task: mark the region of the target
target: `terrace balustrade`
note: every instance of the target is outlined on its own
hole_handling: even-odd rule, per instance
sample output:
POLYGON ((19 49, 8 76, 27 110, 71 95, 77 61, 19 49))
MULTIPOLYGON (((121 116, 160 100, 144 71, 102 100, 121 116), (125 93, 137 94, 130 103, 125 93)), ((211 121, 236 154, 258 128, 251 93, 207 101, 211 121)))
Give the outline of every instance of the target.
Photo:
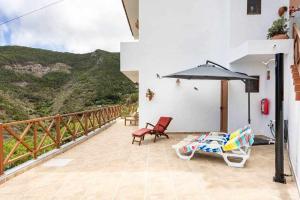
POLYGON ((41 155, 51 150, 60 148, 64 144, 74 141, 78 138, 89 134, 89 132, 93 131, 120 117, 122 107, 118 104, 113 106, 105 106, 98 109, 80 112, 33 119, 0 124, 0 175, 2 175, 6 169, 16 166, 30 159, 36 159, 41 155))

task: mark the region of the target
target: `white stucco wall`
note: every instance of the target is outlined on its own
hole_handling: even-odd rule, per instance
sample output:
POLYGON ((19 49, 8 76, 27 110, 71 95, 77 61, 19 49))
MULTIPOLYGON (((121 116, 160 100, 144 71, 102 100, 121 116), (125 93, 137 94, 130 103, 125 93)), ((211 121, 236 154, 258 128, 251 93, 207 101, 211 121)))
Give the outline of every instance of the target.
POLYGON ((140 59, 138 59, 140 56, 139 46, 139 42, 122 42, 120 46, 120 51, 122 52, 120 56, 121 63, 120 68, 121 71, 138 71, 140 68, 140 62, 139 64, 140 59))
MULTIPOLYGON (((242 64, 236 65, 232 65, 231 69, 235 71, 241 71, 250 75, 260 76, 260 82, 259 93, 251 93, 251 125, 255 134, 264 135, 272 138, 272 136, 267 125, 270 120, 275 120, 275 63, 273 62, 270 63, 268 68, 260 62, 251 62, 246 62, 242 64), (260 102, 263 98, 267 98, 270 102, 270 106, 269 115, 261 115, 260 102), (267 80, 267 70, 269 69, 271 73, 270 80, 267 80)), ((229 130, 232 131, 241 127, 242 124, 247 125, 248 113, 247 107, 248 103, 248 95, 245 91, 245 84, 240 81, 231 81, 229 85, 229 112, 228 116, 229 122, 229 130)))
MULTIPOLYGON (((291 161, 298 185, 299 187, 300 183, 300 153, 299 155, 300 149, 300 135, 299 137, 300 129, 300 122, 299 124, 300 116, 300 103, 299 101, 295 101, 295 95, 293 91, 291 93, 291 97, 289 101, 289 108, 290 110, 288 118, 289 118, 289 135, 288 144, 289 156, 291 161)), ((292 80, 290 80, 291 85, 292 84, 292 80)))
POLYGON ((300 117, 300 102, 298 101, 292 100, 289 105, 291 109, 291 111, 289 115, 289 137, 288 141, 289 158, 284 158, 287 159, 291 158, 290 159, 296 179, 298 187, 300 184, 300 153, 299 155, 300 149, 300 138, 299 134, 300 130, 300 125, 299 121, 300 117))
POLYGON ((220 122, 220 82, 216 81, 188 81, 182 80, 180 86, 176 85, 175 80, 171 79, 156 79, 156 73, 164 75, 196 66, 210 59, 225 65, 226 51, 228 45, 226 41, 228 25, 229 14, 228 5, 226 1, 211 0, 213 1, 193 0, 188 3, 178 0, 174 1, 170 0, 163 1, 155 0, 150 1, 140 0, 140 36, 139 43, 143 52, 140 58, 141 62, 140 71, 140 125, 143 127, 146 121, 155 122, 159 116, 166 115, 171 116, 175 119, 171 124, 169 131, 212 131, 219 130, 220 122), (153 101, 149 102, 145 97, 145 93, 148 88, 154 91, 155 95, 153 101), (211 12, 209 8, 214 8, 223 12, 211 12), (199 91, 193 90, 194 86, 198 87, 199 91))
POLYGON ((278 18, 278 9, 282 6, 288 6, 290 0, 261 0, 262 4, 261 15, 247 15, 247 0, 230 0, 230 10, 231 8, 230 17, 230 46, 235 47, 239 45, 247 40, 253 40, 266 39, 267 31, 270 26, 271 26, 274 19, 278 18))
MULTIPOLYGON (((208 59, 229 67, 230 57, 230 47, 240 44, 249 39, 265 39, 266 31, 264 27, 268 27, 276 16, 277 8, 285 1, 278 1, 274 2, 270 0, 263 1, 262 10, 262 15, 250 16, 246 14, 246 1, 230 0, 221 1, 217 0, 192 0, 188 3, 180 0, 166 0, 162 1, 156 0, 139 0, 139 10, 140 31, 138 44, 122 44, 121 49, 121 68, 126 72, 126 68, 139 70, 140 108, 140 126, 144 126, 146 121, 155 122, 159 116, 168 115, 174 118, 169 130, 174 131, 207 131, 220 130, 220 81, 194 81, 182 80, 179 86, 171 79, 157 79, 156 74, 164 75, 193 67, 203 63, 208 59), (145 95, 148 88, 155 92, 154 99, 150 102, 146 99, 145 95), (200 91, 195 91, 193 87, 197 87, 200 91)), ((238 120, 230 120, 231 116, 242 120, 243 118, 231 112, 229 116, 229 127, 240 127, 245 125, 248 121, 238 120)), ((252 95, 253 109, 259 109, 259 99, 267 94, 262 93, 266 90, 262 84, 261 93, 252 95)), ((230 90, 241 93, 240 98, 244 99, 244 88, 237 87, 230 90)), ((260 123, 256 130, 265 130, 260 123)), ((253 116, 253 122, 258 119, 253 116)), ((245 66, 241 63, 241 70, 245 66)), ((260 66, 254 68, 260 70, 260 66)))
MULTIPOLYGON (((288 146, 289 158, 284 158, 286 159, 290 159, 291 164, 293 168, 293 171, 295 175, 298 187, 300 186, 300 153, 299 155, 300 149, 300 134, 299 136, 300 130, 300 101, 296 101, 295 98, 295 94, 292 75, 291 70, 290 68, 285 68, 285 103, 286 107, 285 111, 287 111, 285 115, 285 119, 288 119, 288 131, 289 129, 288 136, 288 146)), ((293 58, 293 54, 291 54, 286 58, 286 62, 292 62, 293 58)))
MULTIPOLYGON (((207 60, 211 60, 229 67, 232 58, 231 51, 232 47, 239 45, 248 40, 259 39, 265 39, 267 30, 276 16, 278 7, 285 5, 286 0, 273 1, 269 0, 262 1, 262 14, 253 16, 246 14, 247 1, 231 0, 220 1, 216 0, 192 0, 188 3, 180 0, 154 0, 150 1, 140 0, 139 5, 140 36, 138 42, 121 44, 121 71, 130 71, 135 70, 139 71, 140 106, 140 126, 144 126, 146 121, 155 122, 159 116, 166 115, 173 116, 174 120, 169 131, 204 131, 220 130, 220 81, 194 81, 182 80, 179 86, 171 79, 157 79, 156 74, 164 75, 193 67, 203 63, 207 60), (145 96, 148 88, 155 92, 154 98, 150 103, 145 96), (197 87, 200 91, 195 91, 193 87, 197 87)), ((274 80, 266 81, 266 69, 260 62, 248 63, 241 62, 232 66, 248 74, 261 74, 261 88, 259 94, 252 94, 252 118, 256 131, 262 134, 268 134, 267 123, 270 119, 274 119, 274 114, 272 108, 269 116, 261 116, 260 111, 260 99, 269 97, 272 106, 272 92, 274 80)), ((230 83, 229 96, 229 130, 243 126, 247 123, 247 98, 243 84, 234 82, 230 83), (241 111, 235 112, 234 105, 239 106, 241 111), (235 95, 240 98, 230 100, 235 95)))

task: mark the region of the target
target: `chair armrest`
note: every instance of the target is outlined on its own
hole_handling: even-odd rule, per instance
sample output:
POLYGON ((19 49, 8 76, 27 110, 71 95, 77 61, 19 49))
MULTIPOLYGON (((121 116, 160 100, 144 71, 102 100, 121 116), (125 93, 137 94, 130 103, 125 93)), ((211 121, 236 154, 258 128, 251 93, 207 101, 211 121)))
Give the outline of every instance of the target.
POLYGON ((146 128, 148 128, 148 126, 156 127, 154 125, 150 123, 146 123, 146 128))

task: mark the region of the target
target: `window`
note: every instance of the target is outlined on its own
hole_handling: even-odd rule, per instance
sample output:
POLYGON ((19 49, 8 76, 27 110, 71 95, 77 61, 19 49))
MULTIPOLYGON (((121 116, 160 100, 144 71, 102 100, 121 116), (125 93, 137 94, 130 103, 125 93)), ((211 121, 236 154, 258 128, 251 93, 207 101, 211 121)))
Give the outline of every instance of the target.
POLYGON ((250 80, 246 80, 245 91, 246 93, 250 92, 251 93, 259 93, 259 76, 250 76, 257 79, 250 80))
POLYGON ((247 0, 247 14, 250 15, 260 15, 261 13, 261 0, 247 0))

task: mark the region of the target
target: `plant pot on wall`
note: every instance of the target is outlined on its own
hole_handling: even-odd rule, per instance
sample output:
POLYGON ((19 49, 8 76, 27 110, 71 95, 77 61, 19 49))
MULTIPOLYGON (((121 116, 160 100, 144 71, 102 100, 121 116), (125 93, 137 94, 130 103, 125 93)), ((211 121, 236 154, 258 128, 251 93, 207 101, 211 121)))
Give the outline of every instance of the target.
POLYGON ((285 6, 283 6, 278 9, 278 13, 279 17, 282 17, 288 10, 289 9, 285 6))
POLYGON ((146 99, 147 97, 150 102, 152 100, 154 96, 154 92, 150 89, 147 89, 146 95, 146 99))
POLYGON ((279 34, 277 35, 273 35, 275 36, 271 37, 271 40, 275 40, 284 39, 289 39, 289 36, 286 34, 279 34))
POLYGON ((269 39, 274 39, 272 40, 279 39, 287 39, 289 38, 287 34, 288 32, 287 18, 281 17, 280 18, 274 21, 272 25, 268 30, 267 37, 269 39))

